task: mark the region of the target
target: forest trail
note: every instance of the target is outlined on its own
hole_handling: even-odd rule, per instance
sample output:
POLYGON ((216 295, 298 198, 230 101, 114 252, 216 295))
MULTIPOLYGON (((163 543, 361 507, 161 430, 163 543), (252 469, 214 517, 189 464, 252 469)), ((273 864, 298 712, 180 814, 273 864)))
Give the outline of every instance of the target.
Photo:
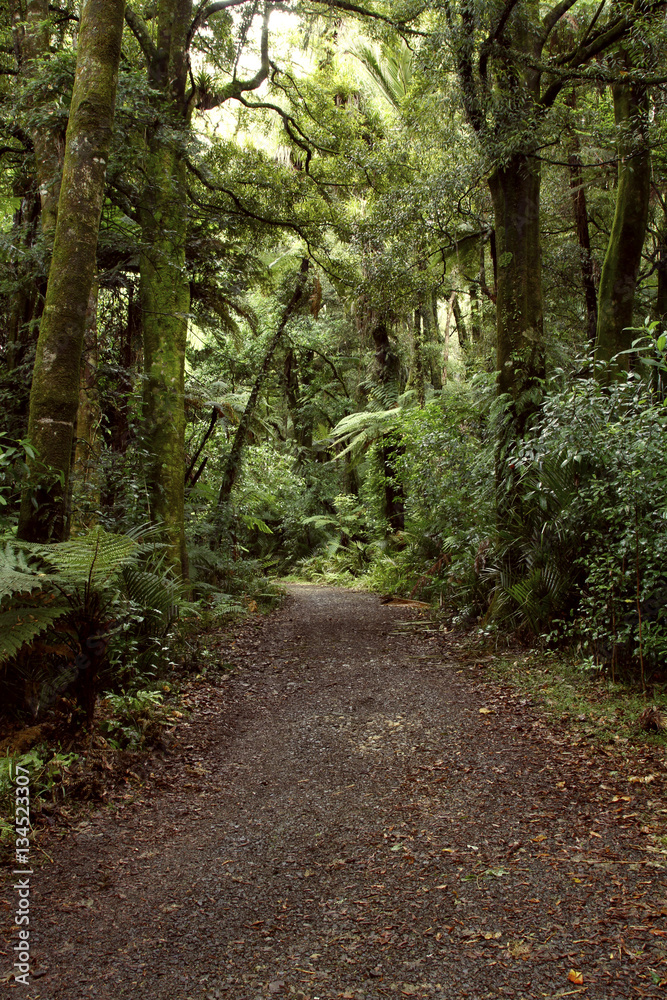
POLYGON ((629 770, 542 720, 538 709, 479 681, 479 671, 433 634, 402 633, 395 623, 418 617, 416 612, 381 604, 374 595, 295 584, 281 609, 244 625, 220 657, 240 667, 225 682, 197 689, 197 703, 167 754, 149 762, 137 800, 112 814, 102 809, 68 839, 43 844, 51 857, 33 874, 32 917, 38 978, 7 993, 35 1000, 148 998, 250 1000, 278 997, 363 1000, 408 996, 427 999, 584 996, 593 1000, 664 996, 667 895, 662 856, 649 851, 638 825, 652 788, 628 783, 629 770), (583 986, 567 978, 572 969, 582 972, 583 986))

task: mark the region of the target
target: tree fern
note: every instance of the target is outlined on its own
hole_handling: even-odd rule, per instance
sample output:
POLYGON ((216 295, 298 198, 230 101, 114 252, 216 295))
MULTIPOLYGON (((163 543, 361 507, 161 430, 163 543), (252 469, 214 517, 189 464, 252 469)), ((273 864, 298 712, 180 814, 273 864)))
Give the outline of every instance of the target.
POLYGON ((136 551, 138 544, 131 536, 107 533, 102 527, 96 527, 86 535, 61 543, 31 547, 31 551, 41 556, 58 571, 58 579, 64 585, 80 586, 85 585, 98 589, 105 586, 129 561, 136 551))

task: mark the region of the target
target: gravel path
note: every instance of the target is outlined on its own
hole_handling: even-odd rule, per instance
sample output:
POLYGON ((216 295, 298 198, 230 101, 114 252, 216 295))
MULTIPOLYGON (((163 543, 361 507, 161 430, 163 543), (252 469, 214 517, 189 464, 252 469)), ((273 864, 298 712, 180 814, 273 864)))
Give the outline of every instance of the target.
MULTIPOLYGON (((375 596, 311 586, 292 586, 281 610, 244 626, 234 646, 219 651, 240 668, 225 682, 199 689, 197 707, 165 757, 150 761, 136 802, 116 810, 100 810, 69 839, 45 843, 50 858, 33 875, 31 909, 36 974, 28 988, 4 980, 8 994, 34 1000, 147 998, 257 1000, 275 996, 311 1000, 364 1000, 408 996, 434 1000, 511 997, 534 998, 583 995, 592 1000, 664 996, 667 977, 665 856, 649 850, 641 828, 644 812, 656 807, 656 784, 627 783, 631 769, 541 721, 538 710, 477 683, 472 664, 457 660, 457 650, 419 627, 402 632, 395 624, 418 617, 416 612, 380 604, 375 596)), ((5 912, 13 917, 13 890, 4 884, 5 912)), ((11 965, 11 940, 5 935, 6 968, 11 965)))

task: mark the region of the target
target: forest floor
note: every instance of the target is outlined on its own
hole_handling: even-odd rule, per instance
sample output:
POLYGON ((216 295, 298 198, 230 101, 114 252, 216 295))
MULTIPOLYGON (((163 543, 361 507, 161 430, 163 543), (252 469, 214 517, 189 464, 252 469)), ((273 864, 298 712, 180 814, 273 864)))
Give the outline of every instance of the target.
MULTIPOLYGON (((204 680, 191 690, 192 714, 176 728, 170 748, 147 759, 131 799, 94 811, 70 836, 41 839, 30 887, 33 975, 28 988, 10 981, 13 937, 5 931, 0 978, 9 994, 35 1000, 118 1000, 139 995, 160 1000, 264 1000, 270 998, 373 1000, 406 996, 434 1000, 584 996, 593 1000, 664 996, 667 982, 667 857, 652 834, 651 818, 665 806, 664 748, 644 749, 638 761, 627 742, 602 747, 545 715, 517 692, 487 681, 472 652, 455 637, 408 625, 422 613, 380 603, 375 595, 295 584, 278 612, 249 619, 218 653, 238 668, 213 684, 204 680)), ((11 879, 4 881, 1 901, 9 926, 17 905, 11 879)))

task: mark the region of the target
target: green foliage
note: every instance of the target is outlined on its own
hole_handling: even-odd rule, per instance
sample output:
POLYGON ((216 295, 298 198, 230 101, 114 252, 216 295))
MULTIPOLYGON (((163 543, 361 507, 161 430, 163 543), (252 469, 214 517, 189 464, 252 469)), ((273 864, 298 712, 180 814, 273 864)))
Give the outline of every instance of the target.
POLYGON ((30 772, 30 798, 34 803, 40 800, 48 801, 57 797, 68 773, 80 758, 76 753, 63 753, 58 750, 50 750, 43 746, 37 746, 25 754, 0 757, 0 847, 12 847, 16 836, 15 829, 11 822, 15 806, 15 777, 17 765, 30 772))
POLYGON ((164 546, 150 539, 142 542, 135 536, 109 534, 101 526, 83 536, 61 544, 48 545, 8 542, 0 558, 0 620, 6 626, 0 634, 0 662, 5 662, 5 680, 24 674, 41 688, 33 706, 34 713, 70 688, 91 721, 97 694, 109 670, 127 669, 129 660, 135 669, 156 670, 155 646, 161 643, 182 602, 182 589, 164 566, 164 546), (43 636, 44 640, 39 650, 34 644, 43 636))
POLYGON ((111 713, 103 719, 100 727, 105 734, 110 745, 117 749, 137 750, 144 745, 150 732, 167 721, 166 709, 163 705, 163 694, 159 691, 147 689, 139 689, 133 693, 117 694, 106 694, 104 708, 109 708, 111 713))
POLYGON ((667 466, 664 445, 667 411, 637 373, 616 378, 604 389, 598 379, 565 380, 548 395, 536 428, 509 460, 520 472, 520 506, 523 526, 514 533, 514 551, 519 553, 517 571, 522 579, 513 581, 506 590, 534 631, 544 631, 553 623, 566 635, 588 645, 599 661, 612 667, 628 662, 656 665, 667 655, 667 622, 665 618, 667 539, 666 522, 667 466))

